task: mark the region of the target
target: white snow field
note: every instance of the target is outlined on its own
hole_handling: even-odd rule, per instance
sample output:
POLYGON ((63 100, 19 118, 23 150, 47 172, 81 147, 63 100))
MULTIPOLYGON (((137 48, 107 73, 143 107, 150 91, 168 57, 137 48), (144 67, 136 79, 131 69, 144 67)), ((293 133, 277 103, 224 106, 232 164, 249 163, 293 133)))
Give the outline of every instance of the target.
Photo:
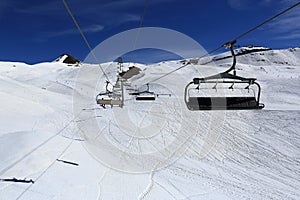
MULTIPOLYGON (((188 111, 183 100, 184 87, 195 77, 223 71, 231 65, 231 58, 216 61, 216 66, 211 64, 186 67, 158 83, 150 84, 150 89, 163 95, 154 102, 138 102, 128 94, 130 88, 137 88, 156 77, 182 65, 181 61, 171 61, 148 65, 134 64, 143 71, 126 82, 125 107, 103 108, 96 104, 95 96, 104 89, 105 79, 97 65, 83 64, 79 67, 69 66, 61 62, 43 63, 34 65, 12 62, 0 62, 0 193, 0 200, 22 199, 26 200, 57 199, 61 200, 132 199, 220 200, 261 199, 300 199, 300 87, 300 48, 255 52, 237 57, 237 74, 246 77, 256 77, 262 88, 261 101, 266 107, 262 110, 226 111, 188 111), (20 180, 33 180, 35 184, 4 181, 13 178, 20 180)), ((116 63, 106 63, 101 66, 108 71, 112 80, 115 76, 116 63)), ((224 52, 214 58, 220 58, 230 55, 224 52)), ((248 47, 237 50, 239 51, 252 49, 248 47)))

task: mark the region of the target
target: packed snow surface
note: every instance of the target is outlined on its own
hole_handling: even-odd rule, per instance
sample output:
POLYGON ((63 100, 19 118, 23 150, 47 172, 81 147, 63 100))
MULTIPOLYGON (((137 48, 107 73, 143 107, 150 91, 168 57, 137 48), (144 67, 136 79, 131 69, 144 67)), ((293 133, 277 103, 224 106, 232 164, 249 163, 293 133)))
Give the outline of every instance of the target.
MULTIPOLYGON (((69 66, 60 62, 44 63, 33 65, 11 62, 0 62, 0 131, 0 199, 139 199, 223 199, 298 199, 300 195, 300 122, 300 49, 268 50, 261 48, 263 51, 238 56, 237 74, 246 77, 256 77, 262 88, 261 101, 265 106, 264 110, 230 111, 190 111, 186 108, 183 98, 184 87, 194 78, 224 71, 231 65, 231 58, 224 59, 205 65, 194 65, 185 68, 157 83, 150 84, 150 89, 162 95, 154 102, 138 102, 128 93, 135 89, 145 89, 144 84, 173 69, 182 66, 182 62, 178 61, 165 62, 149 65, 133 64, 142 71, 124 83, 126 88, 124 107, 103 108, 96 104, 95 97, 98 93, 105 91, 105 80, 98 65, 81 64, 81 67, 69 66), (34 180, 34 184, 2 181, 13 178, 24 180, 34 180)), ((103 67, 112 81, 116 81, 117 63, 103 63, 103 67)), ((230 55, 226 53, 216 56, 220 58, 230 55)), ((125 68, 132 64, 124 64, 125 68)))

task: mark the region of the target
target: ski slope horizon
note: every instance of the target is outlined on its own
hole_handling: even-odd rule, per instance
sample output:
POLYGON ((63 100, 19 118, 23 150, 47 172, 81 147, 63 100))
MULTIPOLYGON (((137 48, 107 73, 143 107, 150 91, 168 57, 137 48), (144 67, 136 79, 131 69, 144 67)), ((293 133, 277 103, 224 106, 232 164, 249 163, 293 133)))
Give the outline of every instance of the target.
MULTIPOLYGON (((86 67, 97 75, 101 73, 98 65, 82 63, 78 66, 65 64, 61 58, 58 62, 46 62, 33 65, 17 62, 0 62, 0 90, 1 96, 0 131, 0 180, 14 178, 32 180, 34 184, 19 183, 0 181, 0 199, 295 199, 299 198, 300 176, 299 154, 300 146, 299 126, 300 110, 300 48, 292 48, 280 50, 267 50, 260 47, 243 47, 236 50, 237 54, 246 50, 264 50, 237 56, 237 74, 246 77, 256 77, 262 88, 261 101, 265 106, 264 110, 242 111, 219 111, 189 113, 180 95, 176 98, 170 100, 166 96, 156 105, 138 103, 128 97, 124 109, 102 109, 94 100, 96 96, 90 96, 77 86, 78 82, 86 88, 93 88, 88 81, 89 77, 84 80, 77 80, 78 72, 86 67), (149 153, 162 150, 176 140, 173 136, 177 129, 186 129, 184 133, 191 137, 188 148, 182 149, 176 157, 166 165, 162 165, 159 169, 146 159, 149 153), (89 131, 100 131, 90 125, 91 118, 96 121, 106 139, 121 152, 128 151, 139 156, 123 159, 121 154, 101 154, 110 150, 97 145, 93 152, 87 146, 88 137, 79 129, 84 127, 89 131), (152 139, 142 141, 129 138, 119 130, 132 131, 128 124, 130 120, 152 139), (74 94, 91 101, 78 116, 74 111, 74 94), (157 139, 152 135, 153 129, 146 129, 152 122, 167 129, 157 139), (147 168, 144 173, 133 173, 116 169, 112 164, 121 163, 120 169, 137 168, 140 164, 147 168), (216 128, 217 135, 209 136, 208 129, 216 128), (79 164, 77 166, 57 161, 57 159, 79 164), (208 142, 209 146, 207 152, 204 145, 208 142), (160 102, 167 106, 160 109, 160 102), (159 150, 153 148, 153 143, 157 145, 159 150), (109 127, 104 126, 113 122, 109 127)), ((154 84, 152 88, 164 93, 182 91, 187 83, 196 77, 224 71, 229 68, 232 62, 231 58, 222 59, 231 55, 229 51, 212 57, 216 62, 204 65, 196 64, 182 70, 164 80, 164 88, 154 84)), ((141 69, 140 73, 127 81, 134 87, 182 65, 182 60, 175 60, 146 65, 135 63, 124 63, 125 68, 135 66, 141 69)), ((112 78, 117 68, 117 62, 101 63, 105 69, 110 70, 112 78)), ((104 78, 99 75, 95 94, 104 90, 104 78)))

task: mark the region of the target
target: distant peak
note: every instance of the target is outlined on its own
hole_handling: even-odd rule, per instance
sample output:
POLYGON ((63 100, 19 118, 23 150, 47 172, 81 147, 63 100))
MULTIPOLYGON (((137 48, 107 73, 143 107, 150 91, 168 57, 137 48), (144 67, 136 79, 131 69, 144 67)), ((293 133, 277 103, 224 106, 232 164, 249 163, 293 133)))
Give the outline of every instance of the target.
POLYGON ((76 65, 80 63, 80 60, 79 60, 68 54, 62 54, 62 55, 58 57, 55 61, 56 62, 58 62, 68 64, 72 64, 76 65))

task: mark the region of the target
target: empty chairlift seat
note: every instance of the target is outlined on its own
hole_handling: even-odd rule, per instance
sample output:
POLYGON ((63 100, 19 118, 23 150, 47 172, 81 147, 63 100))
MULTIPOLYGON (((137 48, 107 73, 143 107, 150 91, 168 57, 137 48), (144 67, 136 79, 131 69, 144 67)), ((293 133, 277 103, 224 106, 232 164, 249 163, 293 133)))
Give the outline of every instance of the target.
POLYGON ((262 104, 260 104, 256 101, 255 97, 189 97, 187 102, 187 106, 189 110, 233 110, 254 109, 259 109, 263 108, 262 104))
POLYGON ((138 101, 155 101, 155 96, 137 96, 136 99, 138 101))

